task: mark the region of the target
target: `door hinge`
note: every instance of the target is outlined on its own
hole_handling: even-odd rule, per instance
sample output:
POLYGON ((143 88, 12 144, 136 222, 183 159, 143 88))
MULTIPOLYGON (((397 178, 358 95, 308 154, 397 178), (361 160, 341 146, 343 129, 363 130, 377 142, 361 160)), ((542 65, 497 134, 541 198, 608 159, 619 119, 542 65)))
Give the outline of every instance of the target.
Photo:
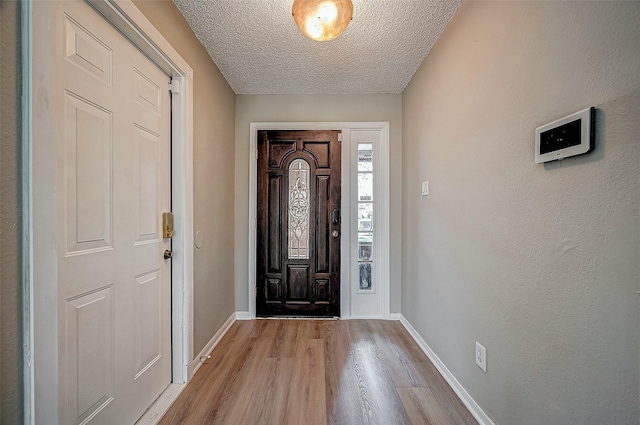
POLYGON ((343 140, 343 136, 341 132, 339 133, 338 134, 338 142, 342 142, 343 140))
POLYGON ((255 152, 256 156, 256 160, 258 160, 259 154, 259 150, 257 147, 255 152))
POLYGON ((181 85, 180 81, 176 79, 172 79, 169 84, 169 91, 173 94, 179 94, 181 89, 181 85))

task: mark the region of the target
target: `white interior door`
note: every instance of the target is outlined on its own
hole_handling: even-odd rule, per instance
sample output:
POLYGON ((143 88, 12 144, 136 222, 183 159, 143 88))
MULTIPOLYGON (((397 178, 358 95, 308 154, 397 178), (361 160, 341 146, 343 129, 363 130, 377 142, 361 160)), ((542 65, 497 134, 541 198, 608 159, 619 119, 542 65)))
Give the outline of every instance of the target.
POLYGON ((57 109, 57 127, 52 131, 56 145, 57 180, 56 184, 58 277, 60 424, 133 424, 171 382, 171 261, 163 258, 164 251, 172 249, 170 239, 163 239, 161 213, 171 209, 170 186, 170 110, 169 77, 83 1, 57 2, 54 100, 57 109))

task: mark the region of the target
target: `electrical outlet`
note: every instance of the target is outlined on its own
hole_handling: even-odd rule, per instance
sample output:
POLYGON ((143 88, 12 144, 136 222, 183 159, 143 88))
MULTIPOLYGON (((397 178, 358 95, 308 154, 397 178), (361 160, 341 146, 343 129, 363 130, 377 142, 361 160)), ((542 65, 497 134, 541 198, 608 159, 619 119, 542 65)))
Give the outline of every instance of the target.
POLYGON ((429 181, 423 181, 422 184, 422 196, 426 196, 429 195, 429 181))
POLYGON ((475 359, 476 365, 486 373, 487 369, 486 368, 486 348, 476 341, 476 350, 475 359))

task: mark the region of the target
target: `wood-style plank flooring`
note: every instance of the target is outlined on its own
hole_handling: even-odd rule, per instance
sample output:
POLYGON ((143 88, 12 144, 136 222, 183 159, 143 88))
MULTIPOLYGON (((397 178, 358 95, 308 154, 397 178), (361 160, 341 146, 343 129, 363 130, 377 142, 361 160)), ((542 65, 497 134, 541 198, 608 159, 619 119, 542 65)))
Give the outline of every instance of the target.
POLYGON ((401 324, 396 321, 356 320, 263 320, 235 322, 161 421, 160 425, 190 424, 259 425, 351 425, 368 424, 389 425, 412 424, 449 425, 478 425, 475 420, 401 324))

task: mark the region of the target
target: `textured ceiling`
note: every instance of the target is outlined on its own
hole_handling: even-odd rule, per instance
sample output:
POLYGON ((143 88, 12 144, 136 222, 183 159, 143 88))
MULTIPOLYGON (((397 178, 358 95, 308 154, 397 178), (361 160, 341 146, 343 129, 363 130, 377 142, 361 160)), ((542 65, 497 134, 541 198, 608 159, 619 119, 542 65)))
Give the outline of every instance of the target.
POLYGON ((462 0, 352 0, 354 8, 353 20, 342 35, 335 40, 323 43, 310 40, 299 31, 291 16, 292 0, 173 0, 236 94, 317 94, 398 93, 402 92, 460 4, 462 0))

